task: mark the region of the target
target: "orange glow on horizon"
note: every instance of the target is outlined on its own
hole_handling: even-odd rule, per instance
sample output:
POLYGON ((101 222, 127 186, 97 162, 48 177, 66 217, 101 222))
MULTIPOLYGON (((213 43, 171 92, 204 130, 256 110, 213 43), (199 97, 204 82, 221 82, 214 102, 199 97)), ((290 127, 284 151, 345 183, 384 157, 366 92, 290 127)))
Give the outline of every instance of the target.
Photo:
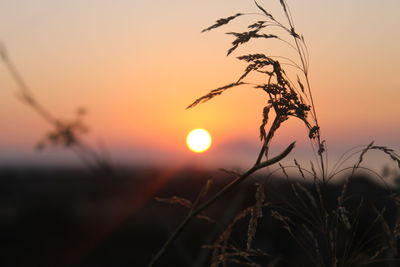
MULTIPOLYGON (((27 1, 25 5, 19 5, 13 1, 3 1, 0 10, 2 40, 16 66, 39 102, 61 120, 73 120, 76 107, 83 106, 89 111, 83 122, 91 130, 84 138, 91 144, 104 143, 115 157, 130 160, 133 153, 170 163, 178 159, 191 157, 184 141, 188 132, 200 125, 213 133, 212 151, 207 152, 208 158, 232 145, 242 148, 249 144, 260 145, 259 128, 263 118, 263 109, 268 103, 268 96, 263 90, 254 88, 252 84, 265 82, 264 77, 256 74, 245 77, 250 84, 232 88, 207 102, 186 110, 192 102, 213 90, 236 81, 247 67, 247 63, 237 60, 237 56, 256 53, 288 57, 298 63, 292 48, 277 41, 260 39, 241 46, 227 58, 226 53, 232 42, 232 38, 223 32, 242 32, 256 17, 244 16, 214 31, 202 34, 201 30, 213 23, 216 19, 240 12, 259 12, 255 5, 246 1, 195 1, 190 3, 174 0, 154 6, 147 0, 112 2, 105 1, 95 2, 87 1, 50 1, 45 5, 27 1), (131 16, 131 10, 142 10, 138 16, 131 16)), ((339 1, 327 5, 315 0, 306 4, 294 1, 291 5, 298 31, 304 35, 310 55, 310 81, 323 136, 332 147, 371 139, 389 146, 397 146, 400 127, 396 126, 400 83, 394 74, 399 70, 395 59, 400 57, 399 45, 400 39, 386 33, 396 31, 400 25, 396 12, 400 2, 395 1, 382 5, 375 1, 366 1, 362 12, 357 12, 359 7, 355 4, 339 1), (365 27, 372 16, 377 18, 375 24, 365 27), (369 75, 372 66, 386 66, 374 70, 375 75, 369 75), (370 40, 361 45, 360 40, 370 40), (370 39, 371 32, 377 35, 370 39)), ((0 64, 0 96, 0 160, 22 157, 39 157, 49 152, 30 156, 35 144, 51 130, 50 125, 15 97, 18 86, 4 67, 0 64)), ((284 146, 293 141, 307 141, 308 133, 301 121, 290 119, 274 137, 273 146, 284 146)), ((279 1, 265 2, 265 7, 276 15, 282 11, 279 1)), ((295 78, 296 68, 286 65, 289 74, 295 78)))

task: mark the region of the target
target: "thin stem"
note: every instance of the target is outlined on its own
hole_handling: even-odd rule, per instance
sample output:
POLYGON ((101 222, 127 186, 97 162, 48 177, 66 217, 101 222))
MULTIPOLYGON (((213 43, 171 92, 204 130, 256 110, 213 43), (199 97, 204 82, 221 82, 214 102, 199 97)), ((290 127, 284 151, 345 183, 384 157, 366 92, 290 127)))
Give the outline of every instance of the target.
POLYGON ((3 50, 3 55, 2 59, 5 66, 21 91, 21 94, 19 95, 24 102, 30 106, 40 115, 46 120, 51 123, 53 124, 58 122, 51 114, 50 112, 46 110, 43 106, 38 103, 35 99, 32 92, 29 87, 26 83, 25 81, 19 73, 16 67, 3 50))
POLYGON ((190 221, 213 204, 233 188, 242 182, 251 175, 257 171, 261 169, 276 163, 280 161, 284 158, 291 152, 295 145, 295 142, 293 142, 279 155, 269 160, 256 164, 250 169, 243 174, 232 182, 226 186, 207 201, 202 204, 195 209, 191 210, 181 223, 178 226, 163 245, 147 266, 149 267, 153 266, 157 263, 160 258, 172 244, 190 221))
POLYGON ((265 153, 265 146, 263 145, 260 151, 256 161, 255 165, 257 165, 261 162, 262 158, 265 153))
MULTIPOLYGON (((41 104, 36 100, 30 88, 23 78, 15 65, 9 56, 4 45, 0 41, 0 57, 11 76, 17 85, 19 90, 18 95, 21 101, 33 109, 37 113, 45 120, 49 123, 53 125, 57 129, 63 129, 65 126, 62 121, 58 119, 49 111, 41 104)), ((81 140, 80 140, 75 136, 74 142, 72 145, 68 146, 78 157, 82 159, 89 168, 89 169, 93 169, 93 165, 89 164, 89 158, 98 166, 100 170, 108 169, 108 165, 106 160, 94 149, 81 140)))
MULTIPOLYGON (((305 61, 305 57, 303 48, 300 45, 298 39, 295 35, 292 34, 301 62, 302 66, 303 66, 305 79, 306 79, 307 87, 310 98, 312 109, 313 116, 316 126, 319 128, 319 125, 316 111, 312 93, 311 91, 311 87, 308 76, 308 65, 305 61)), ((326 175, 325 164, 324 159, 322 155, 322 152, 320 152, 322 146, 323 146, 320 135, 320 129, 318 129, 317 133, 318 149, 318 154, 320 159, 320 163, 322 172, 322 179, 325 184, 327 173, 326 175)), ((290 27, 294 32, 294 25, 291 19, 291 15, 285 10, 285 12, 290 27)))
POLYGON ((277 110, 277 108, 275 111, 276 115, 274 120, 264 141, 263 148, 264 146, 264 154, 265 154, 267 159, 268 159, 269 145, 275 133, 275 132, 279 127, 280 120, 281 118, 277 110))
POLYGON ((302 70, 302 69, 296 62, 291 59, 287 57, 281 56, 277 56, 273 55, 268 57, 273 58, 279 58, 287 60, 290 62, 300 70, 302 70))

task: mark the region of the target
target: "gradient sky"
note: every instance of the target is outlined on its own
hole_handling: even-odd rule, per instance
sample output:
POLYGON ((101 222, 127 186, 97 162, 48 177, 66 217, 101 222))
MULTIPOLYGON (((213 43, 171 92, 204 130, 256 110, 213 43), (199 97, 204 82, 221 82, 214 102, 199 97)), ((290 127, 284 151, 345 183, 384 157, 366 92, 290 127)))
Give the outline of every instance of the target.
MULTIPOLYGON (((230 31, 243 31, 252 18, 239 19, 227 27, 201 34, 202 29, 214 23, 216 19, 240 12, 258 12, 252 0, 204 0, 200 1, 166 0, 149 1, 145 0, 57 0, 0 0, 0 39, 7 45, 9 53, 39 100, 60 118, 71 118, 76 107, 83 106, 89 110, 86 120, 91 130, 88 139, 95 144, 100 142, 106 144, 115 162, 126 164, 149 163, 176 164, 203 162, 221 164, 246 164, 255 159, 259 145, 258 134, 262 108, 266 100, 264 93, 251 88, 239 87, 209 102, 190 110, 184 110, 187 105, 210 90, 232 82, 239 77, 245 66, 234 58, 242 54, 261 51, 281 55, 287 52, 279 42, 259 42, 242 47, 232 57, 225 57, 232 38, 223 33, 230 31), (185 137, 190 128, 205 127, 214 137, 214 147, 204 155, 194 155, 185 148, 185 137)), ((296 29, 305 36, 310 53, 310 76, 323 136, 327 141, 333 159, 348 148, 375 140, 377 144, 387 145, 399 151, 400 76, 400 2, 396 0, 377 1, 367 0, 338 0, 332 1, 310 0, 288 0, 296 23, 296 29)), ((4 67, 0 65, 0 164, 78 162, 75 157, 62 150, 49 150, 38 154, 33 151, 34 146, 50 128, 43 120, 19 102, 15 96, 17 88, 4 67)), ((310 154, 306 129, 294 120, 280 132, 274 143, 277 152, 293 140, 299 141, 294 156, 307 160, 310 154)), ((277 0, 259 0, 261 4, 273 14, 282 14, 277 0)))

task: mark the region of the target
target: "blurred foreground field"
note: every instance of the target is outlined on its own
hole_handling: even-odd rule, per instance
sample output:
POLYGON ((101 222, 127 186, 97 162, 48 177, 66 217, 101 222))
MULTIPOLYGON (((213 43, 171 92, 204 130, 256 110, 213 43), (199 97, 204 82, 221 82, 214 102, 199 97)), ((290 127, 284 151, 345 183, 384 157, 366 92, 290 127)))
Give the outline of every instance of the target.
MULTIPOLYGON (((141 168, 131 169, 120 169, 111 174, 96 175, 86 171, 67 169, 1 168, 0 173, 0 266, 40 266, 44 267, 63 266, 99 266, 144 266, 166 239, 187 212, 186 208, 156 201, 154 197, 171 197, 175 195, 194 200, 208 178, 213 178, 214 182, 209 196, 233 179, 225 172, 211 172, 195 169, 186 169, 182 170, 141 168)), ((201 246, 213 242, 234 216, 242 209, 254 203, 255 185, 250 180, 223 198, 205 213, 217 223, 199 219, 187 227, 180 238, 161 260, 159 266, 209 266, 210 250, 201 246)), ((285 260, 289 259, 300 267, 305 261, 304 252, 292 241, 280 223, 271 217, 267 209, 257 231, 253 246, 275 256, 276 266, 293 266, 285 260)), ((389 219, 395 217, 395 208, 385 200, 389 193, 382 187, 363 177, 355 177, 350 184, 349 193, 354 199, 354 206, 362 196, 365 202, 380 208, 386 205, 386 214, 389 219)), ((259 176, 252 178, 265 181, 266 199, 272 203, 279 204, 294 197, 287 179, 280 177, 267 178, 259 176)), ((233 240, 239 247, 246 240, 248 217, 236 225, 233 232, 233 240)), ((360 215, 360 224, 355 235, 356 240, 359 231, 368 227, 376 215, 366 204, 360 215)), ((332 206, 336 201, 341 189, 339 184, 330 186, 332 206)), ((266 264, 271 262, 271 258, 257 259, 266 264)), ((377 229, 373 229, 367 234, 372 236, 377 229)), ((312 185, 303 182, 308 188, 312 185)))

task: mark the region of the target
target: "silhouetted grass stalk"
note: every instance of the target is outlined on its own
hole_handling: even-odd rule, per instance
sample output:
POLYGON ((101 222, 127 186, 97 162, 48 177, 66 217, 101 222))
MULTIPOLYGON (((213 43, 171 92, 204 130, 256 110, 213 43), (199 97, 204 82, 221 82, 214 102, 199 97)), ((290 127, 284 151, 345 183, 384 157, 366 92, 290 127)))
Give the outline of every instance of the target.
POLYGON ((175 230, 170 236, 150 262, 147 266, 149 267, 154 266, 160 258, 166 251, 176 239, 190 221, 198 215, 200 214, 213 204, 228 192, 245 180, 254 173, 259 170, 272 165, 280 161, 284 158, 294 149, 295 143, 293 142, 280 154, 273 158, 254 165, 253 167, 244 173, 222 189, 212 197, 208 200, 202 204, 190 210, 188 214, 175 230))
MULTIPOLYGON (((382 151, 400 166, 400 156, 387 147, 370 144, 350 156, 359 155, 358 161, 351 167, 339 169, 348 158, 345 153, 328 175, 328 158, 326 150, 326 142, 322 138, 309 76, 308 50, 303 36, 296 32, 292 16, 285 0, 279 0, 289 26, 284 25, 255 1, 257 7, 266 20, 260 20, 248 26, 246 32, 228 32, 234 39, 227 53, 229 56, 241 45, 253 39, 277 39, 295 50, 299 58, 299 63, 291 59, 257 53, 239 56, 238 59, 249 64, 237 81, 215 89, 194 101, 187 109, 207 101, 236 86, 249 85, 267 92, 267 104, 263 109, 263 118, 260 127, 260 138, 263 143, 254 166, 199 207, 192 206, 189 213, 152 260, 149 266, 154 265, 189 222, 255 171, 279 162, 293 149, 293 142, 281 155, 269 160, 269 149, 271 141, 279 128, 291 117, 299 118, 309 130, 308 136, 318 165, 318 173, 311 161, 311 171, 305 169, 295 160, 295 166, 289 166, 298 170, 304 180, 308 175, 312 178, 315 191, 311 191, 300 183, 290 183, 295 202, 282 197, 280 206, 272 207, 272 203, 265 203, 263 188, 257 187, 255 205, 242 210, 232 221, 213 245, 208 245, 207 248, 213 249, 212 266, 232 261, 237 263, 241 262, 238 258, 243 257, 249 266, 259 266, 253 262, 249 262, 249 257, 257 255, 258 251, 251 249, 251 243, 254 237, 258 222, 262 215, 262 207, 271 207, 271 216, 280 222, 282 226, 305 253, 314 266, 326 267, 349 266, 361 266, 380 261, 377 257, 385 250, 382 242, 372 252, 363 248, 382 237, 382 233, 368 239, 371 230, 380 221, 390 246, 394 247, 394 241, 388 237, 393 231, 383 218, 384 211, 374 209, 377 216, 365 233, 363 238, 357 242, 354 241, 353 231, 357 231, 361 209, 364 205, 361 199, 358 208, 349 211, 346 204, 348 184, 358 170, 366 170, 380 178, 380 175, 370 169, 360 166, 366 153, 371 150, 382 151), (246 248, 240 251, 236 249, 231 253, 226 252, 231 248, 228 244, 232 229, 237 221, 250 215, 246 248), (337 198, 337 206, 331 207, 329 203, 328 184, 337 174, 350 171, 337 198), (262 32, 270 26, 278 27, 293 38, 292 43, 277 35, 262 32), (250 72, 265 75, 266 83, 256 84, 244 81, 250 72), (287 65, 296 69, 302 78, 297 75, 297 84, 293 83, 282 65, 287 65), (339 252, 341 234, 350 235, 339 252), (270 111, 274 111, 275 116, 271 124, 269 121, 270 111), (282 63, 278 60, 289 61, 282 63), (362 253, 369 253, 365 257, 362 253)), ((254 13, 237 13, 235 15, 217 20, 214 24, 202 31, 208 31, 221 27, 241 16, 254 13)), ((290 180, 284 166, 279 163, 281 172, 290 180)), ((400 230, 400 218, 398 226, 400 230)))

